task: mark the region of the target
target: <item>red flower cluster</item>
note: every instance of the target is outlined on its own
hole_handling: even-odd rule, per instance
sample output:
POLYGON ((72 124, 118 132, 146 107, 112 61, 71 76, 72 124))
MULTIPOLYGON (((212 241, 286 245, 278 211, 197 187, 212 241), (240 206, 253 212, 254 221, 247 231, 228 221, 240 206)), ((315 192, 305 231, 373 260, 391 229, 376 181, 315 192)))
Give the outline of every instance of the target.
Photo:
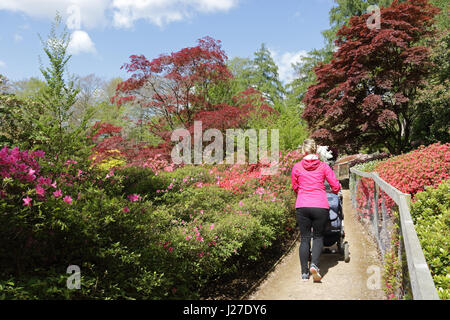
POLYGON ((450 178, 450 143, 443 144, 436 143, 427 147, 422 146, 411 152, 381 162, 375 166, 375 170, 381 178, 402 192, 411 194, 412 198, 419 192, 424 191, 426 186, 430 186, 436 188, 441 182, 450 178))
MULTIPOLYGON (((415 201, 414 195, 425 190, 425 187, 437 188, 440 183, 450 178, 450 143, 442 144, 438 142, 432 145, 426 147, 422 146, 415 150, 405 154, 392 158, 388 159, 377 164, 374 169, 382 179, 402 192, 410 194, 413 202, 415 201)), ((357 199, 359 210, 364 216, 372 215, 372 211, 374 191, 374 186, 372 180, 367 178, 362 178, 358 186, 357 199), (372 198, 369 204, 369 196, 372 198)), ((390 197, 380 190, 380 194, 378 206, 381 211, 383 201, 389 215, 391 213, 391 209, 394 205, 394 201, 390 197)))

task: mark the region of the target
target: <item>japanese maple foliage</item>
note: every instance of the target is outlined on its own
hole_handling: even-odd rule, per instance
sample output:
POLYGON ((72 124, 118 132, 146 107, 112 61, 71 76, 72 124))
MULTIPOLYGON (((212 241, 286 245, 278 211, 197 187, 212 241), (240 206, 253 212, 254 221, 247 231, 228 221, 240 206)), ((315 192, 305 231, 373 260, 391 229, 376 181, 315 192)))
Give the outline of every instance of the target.
POLYGON ((245 127, 248 117, 255 112, 259 112, 264 116, 274 111, 266 102, 259 91, 252 89, 245 90, 232 99, 233 105, 217 99, 217 95, 210 97, 210 89, 216 85, 225 85, 232 76, 226 65, 226 56, 219 42, 207 36, 198 40, 198 46, 185 48, 170 54, 164 54, 150 61, 143 55, 134 55, 130 57, 131 62, 124 64, 123 69, 132 74, 130 78, 117 86, 116 95, 112 100, 119 106, 125 103, 131 102, 147 109, 152 118, 147 124, 150 133, 160 138, 162 142, 157 146, 151 146, 143 144, 137 144, 120 136, 115 127, 102 124, 100 130, 104 138, 96 147, 96 151, 105 155, 107 150, 113 148, 120 151, 121 155, 127 157, 127 165, 147 166, 151 159, 166 161, 170 161, 170 152, 174 144, 171 140, 171 135, 174 130, 181 127, 187 129, 192 135, 194 128, 194 121, 202 121, 202 130, 213 128, 223 131, 229 128, 241 128, 245 127))
POLYGON ((176 119, 185 126, 191 123, 196 111, 209 108, 208 88, 215 84, 228 79, 232 76, 225 63, 227 58, 219 42, 207 36, 198 40, 198 46, 185 48, 170 54, 164 54, 150 61, 143 55, 131 55, 131 63, 126 63, 122 68, 133 75, 128 79, 117 86, 117 95, 112 99, 119 105, 126 102, 131 101, 150 108, 155 114, 165 119, 171 130, 176 129, 176 119))
POLYGON ((317 83, 309 87, 303 101, 306 105, 303 117, 313 131, 313 136, 322 143, 334 145, 351 152, 357 151, 363 145, 384 145, 391 153, 398 154, 410 148, 411 124, 415 116, 415 111, 409 102, 415 97, 417 87, 423 84, 423 79, 430 67, 428 48, 416 44, 431 34, 432 19, 440 10, 429 4, 427 0, 413 0, 400 3, 396 0, 389 8, 381 8, 381 28, 369 28, 366 23, 372 14, 352 17, 347 25, 343 26, 337 34, 336 44, 338 49, 330 63, 320 65, 315 69, 317 83))

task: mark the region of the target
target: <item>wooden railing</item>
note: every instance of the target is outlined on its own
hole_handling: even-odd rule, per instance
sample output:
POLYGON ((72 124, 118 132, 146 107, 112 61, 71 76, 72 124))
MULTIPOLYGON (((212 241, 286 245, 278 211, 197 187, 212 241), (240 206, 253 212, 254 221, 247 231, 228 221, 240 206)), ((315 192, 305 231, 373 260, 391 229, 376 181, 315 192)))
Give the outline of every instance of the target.
MULTIPOLYGON (((379 177, 377 173, 373 172, 369 173, 360 171, 354 168, 350 168, 349 172, 350 184, 350 190, 352 199, 353 207, 357 207, 356 199, 358 182, 361 177, 370 178, 374 184, 374 194, 369 195, 374 202, 373 211, 372 230, 377 239, 377 243, 380 249, 381 245, 380 235, 381 229, 379 225, 379 220, 384 223, 386 214, 384 205, 380 213, 378 202, 380 195, 380 189, 392 199, 397 204, 399 211, 399 220, 402 243, 405 252, 408 269, 410 288, 411 286, 412 296, 414 300, 440 300, 421 247, 410 213, 410 206, 411 196, 400 191, 379 177)), ((383 250, 380 251, 384 254, 383 250)))

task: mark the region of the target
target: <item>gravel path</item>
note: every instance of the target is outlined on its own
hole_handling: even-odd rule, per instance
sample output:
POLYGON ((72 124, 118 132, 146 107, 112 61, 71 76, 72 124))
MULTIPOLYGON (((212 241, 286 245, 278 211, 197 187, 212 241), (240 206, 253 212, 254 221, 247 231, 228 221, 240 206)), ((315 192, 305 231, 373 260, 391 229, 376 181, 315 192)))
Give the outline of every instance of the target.
POLYGON ((381 265, 375 243, 371 239, 357 219, 352 209, 350 195, 348 190, 344 190, 345 240, 349 242, 350 248, 350 261, 346 264, 338 254, 323 253, 320 262, 320 271, 323 278, 321 283, 314 283, 311 277, 308 282, 302 282, 300 276, 299 243, 295 245, 292 251, 279 263, 275 269, 248 299, 253 300, 344 300, 373 300, 386 299, 382 289, 372 289, 382 283, 381 276, 381 265))

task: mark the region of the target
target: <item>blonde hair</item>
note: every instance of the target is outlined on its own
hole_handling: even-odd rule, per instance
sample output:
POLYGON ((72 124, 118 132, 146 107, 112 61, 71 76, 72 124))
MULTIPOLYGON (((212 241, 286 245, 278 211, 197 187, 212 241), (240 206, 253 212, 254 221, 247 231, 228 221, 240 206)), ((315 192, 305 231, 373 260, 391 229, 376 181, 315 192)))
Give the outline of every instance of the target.
POLYGON ((302 146, 302 152, 308 154, 316 154, 317 152, 317 147, 316 142, 312 139, 305 139, 302 146))

